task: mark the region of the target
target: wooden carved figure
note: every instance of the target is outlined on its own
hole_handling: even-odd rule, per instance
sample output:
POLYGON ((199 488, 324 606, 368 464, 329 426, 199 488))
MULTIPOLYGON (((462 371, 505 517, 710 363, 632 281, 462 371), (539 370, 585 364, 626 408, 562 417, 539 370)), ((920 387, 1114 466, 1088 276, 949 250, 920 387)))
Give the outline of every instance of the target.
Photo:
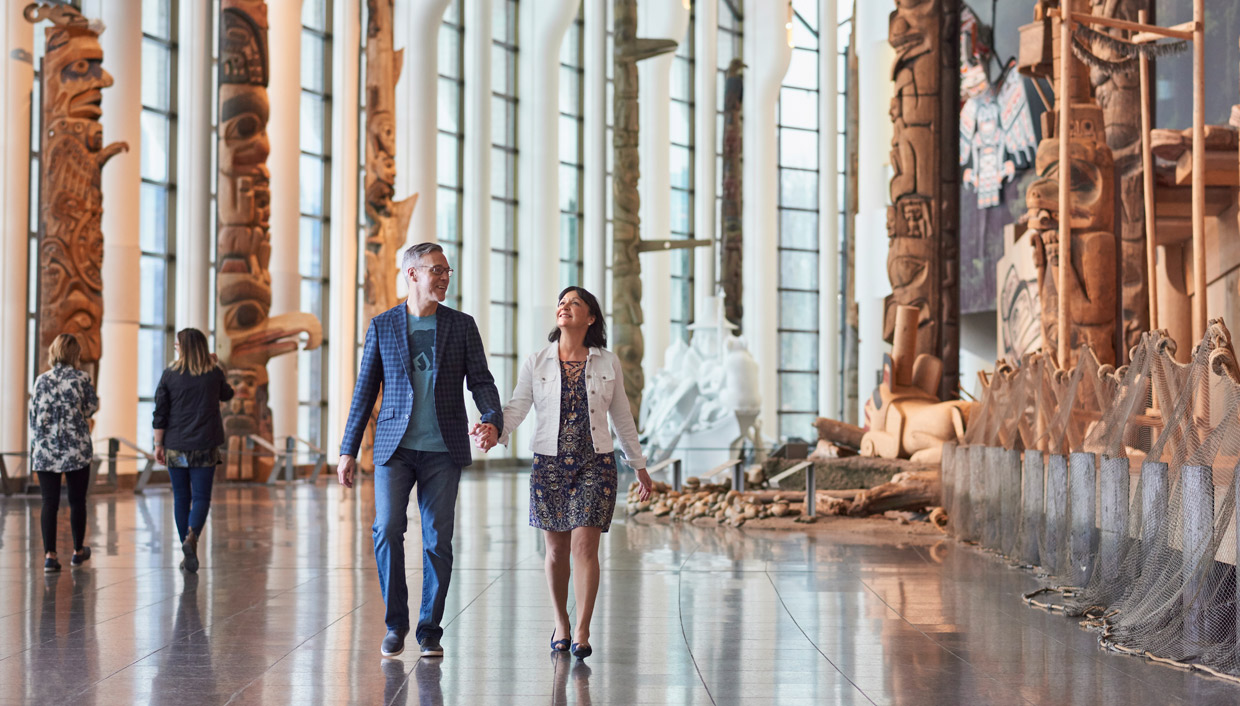
POLYGON ((959 306, 957 213, 959 198, 958 156, 950 148, 958 143, 958 31, 959 3, 955 0, 898 0, 889 20, 889 42, 897 54, 893 68, 894 93, 890 113, 894 126, 891 159, 894 174, 890 184, 891 203, 888 213, 889 252, 887 269, 893 292, 885 302, 884 339, 892 340, 898 306, 913 306, 920 312, 916 338, 916 352, 941 359, 944 369, 938 396, 945 399, 955 396, 958 374, 959 306))
MULTIPOLYGON (((1116 298, 1117 294, 1116 274, 1117 258, 1114 199, 1115 189, 1114 158, 1105 138, 1103 109, 1093 100, 1083 67, 1074 56, 1070 60, 1078 63, 1074 72, 1079 78, 1072 82, 1070 138, 1072 211, 1069 215, 1072 232, 1069 284, 1069 360, 1056 362, 1062 370, 1075 367, 1077 348, 1088 344, 1101 364, 1115 365, 1116 298)), ((1044 351, 1058 350, 1058 279, 1059 275, 1058 232, 1061 215, 1057 182, 1060 175, 1058 121, 1057 111, 1049 110, 1042 116, 1044 138, 1038 148, 1035 168, 1039 177, 1025 193, 1038 276, 1044 351)), ((1053 57, 1056 77, 1061 56, 1053 57)), ((1058 35, 1060 26, 1056 22, 1053 34, 1058 35)), ((1056 85, 1056 96, 1063 94, 1056 85)))
MULTIPOLYGON (((403 51, 394 51, 393 28, 393 0, 368 0, 368 17, 366 55, 366 136, 365 211, 367 226, 363 299, 363 317, 367 324, 375 316, 400 303, 397 287, 400 252, 417 199, 417 194, 400 201, 394 201, 396 168, 395 111, 395 87, 401 72, 403 51)), ((359 459, 369 459, 373 450, 374 418, 373 414, 363 438, 359 459)), ((376 402, 376 410, 381 403, 381 397, 376 402)))
POLYGON ((270 213, 270 185, 266 162, 270 149, 266 128, 269 113, 268 84, 267 7, 264 0, 222 0, 220 21, 219 74, 219 140, 216 349, 220 360, 237 392, 233 400, 222 404, 227 442, 229 478, 263 480, 270 468, 270 458, 252 462, 253 456, 238 453, 245 448, 248 435, 272 440, 271 412, 267 405, 268 374, 266 366, 271 357, 297 351, 299 336, 307 334, 306 349, 316 348, 322 340, 321 324, 313 315, 299 312, 270 317, 271 293, 269 217, 270 213))
POLYGON ((726 72, 723 115, 722 178, 721 220, 722 230, 721 277, 727 320, 738 327, 742 327, 743 309, 742 299, 743 241, 742 219, 743 209, 742 182, 742 155, 743 139, 742 122, 743 80, 742 72, 745 67, 742 60, 733 58, 726 72))
POLYGON ((640 244, 640 198, 638 190, 639 166, 638 134, 639 126, 637 62, 674 50, 677 44, 674 40, 637 39, 637 0, 616 0, 614 10, 614 129, 613 138, 614 160, 613 188, 614 206, 613 237, 613 326, 616 352, 621 362, 626 392, 635 420, 640 418, 640 403, 645 381, 642 366, 644 343, 642 331, 640 244))
POLYGON ((903 306, 898 309, 892 355, 884 355, 882 381, 865 405, 867 427, 861 439, 860 452, 863 456, 889 458, 906 458, 916 462, 935 463, 939 461, 943 443, 949 441, 962 442, 974 403, 958 400, 940 401, 938 395, 944 366, 936 357, 926 354, 916 354, 917 328, 920 312, 915 307, 903 306))
POLYGON ((45 29, 46 51, 42 66, 42 132, 40 141, 39 266, 39 326, 38 371, 46 370, 48 345, 61 333, 74 333, 82 347, 81 364, 95 377, 101 355, 103 233, 100 228, 103 209, 101 182, 102 167, 113 156, 128 149, 127 143, 104 144, 101 123, 101 90, 112 85, 114 79, 102 68, 103 51, 98 39, 101 27, 88 21, 73 6, 32 3, 24 8, 24 18, 33 23, 48 19, 52 24, 45 29))
MULTIPOLYGON (((1139 74, 1135 71, 1106 71, 1104 67, 1090 64, 1089 75, 1094 94, 1103 112, 1106 142, 1113 155, 1116 183, 1120 198, 1120 208, 1115 229, 1119 239, 1119 265, 1124 329, 1123 334, 1124 350, 1130 350, 1140 342, 1140 337, 1149 327, 1148 297, 1145 255, 1145 232, 1141 166, 1140 107, 1139 74)), ((1139 10, 1150 7, 1150 0, 1090 0, 1092 14, 1136 22, 1139 10)), ((1090 52, 1104 60, 1116 61, 1124 59, 1104 41, 1093 41, 1090 52)), ((1097 32, 1106 31, 1105 27, 1094 27, 1097 32)))

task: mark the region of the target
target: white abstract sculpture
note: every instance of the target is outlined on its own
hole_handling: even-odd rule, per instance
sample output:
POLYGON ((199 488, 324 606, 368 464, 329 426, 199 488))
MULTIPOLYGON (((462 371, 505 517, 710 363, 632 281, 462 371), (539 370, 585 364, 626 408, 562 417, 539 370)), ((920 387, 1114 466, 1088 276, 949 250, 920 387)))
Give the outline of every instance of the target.
POLYGON ((757 363, 749 352, 744 338, 731 335, 735 327, 724 318, 721 298, 713 297, 716 312, 715 323, 695 323, 689 327, 694 332, 691 346, 677 339, 666 351, 663 368, 650 378, 644 392, 641 413, 643 445, 652 464, 676 455, 683 460, 686 475, 695 475, 743 454, 747 447, 754 450, 760 462, 768 444, 762 439, 758 420, 761 404, 757 363))

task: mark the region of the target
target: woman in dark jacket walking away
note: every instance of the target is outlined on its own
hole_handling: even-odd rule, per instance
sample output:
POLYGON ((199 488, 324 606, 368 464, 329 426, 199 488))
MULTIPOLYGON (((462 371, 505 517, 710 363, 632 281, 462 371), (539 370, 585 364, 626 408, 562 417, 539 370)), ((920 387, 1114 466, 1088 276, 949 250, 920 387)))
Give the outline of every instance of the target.
POLYGON ((45 573, 61 571, 56 550, 58 509, 61 493, 61 472, 67 481, 70 507, 70 523, 74 548, 71 566, 80 566, 91 557, 90 548, 85 546, 86 512, 85 500, 88 488, 93 450, 88 419, 98 410, 99 402, 89 375, 78 368, 81 350, 78 340, 71 334, 59 334, 49 348, 49 362, 53 368, 37 377, 29 409, 29 424, 31 432, 31 468, 37 473, 42 499, 41 531, 45 552, 45 573))
POLYGON ((197 547, 209 511, 215 468, 219 461, 219 448, 225 440, 219 403, 232 399, 234 393, 214 355, 209 352, 206 337, 198 329, 188 328, 178 332, 175 343, 179 357, 164 371, 156 390, 153 422, 156 460, 167 467, 172 483, 174 499, 174 515, 184 557, 180 568, 194 574, 199 566, 197 547))

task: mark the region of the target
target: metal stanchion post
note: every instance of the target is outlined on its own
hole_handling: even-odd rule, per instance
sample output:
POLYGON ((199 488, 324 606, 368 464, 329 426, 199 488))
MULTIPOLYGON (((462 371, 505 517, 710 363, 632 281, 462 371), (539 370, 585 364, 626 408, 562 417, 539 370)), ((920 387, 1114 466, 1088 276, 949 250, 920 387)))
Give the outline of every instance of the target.
POLYGON ((805 469, 806 477, 806 489, 805 498, 806 516, 811 517, 816 517, 816 489, 815 468, 812 464, 805 469))
POLYGON ((108 452, 107 469, 108 481, 115 487, 118 481, 117 459, 119 452, 120 444, 118 439, 111 436, 108 440, 108 452))
POLYGON ((672 486, 674 491, 680 491, 682 486, 682 461, 679 459, 675 459, 672 464, 672 486))
POLYGON ((732 488, 743 493, 745 491, 744 468, 744 464, 743 460, 738 460, 733 467, 733 479, 732 488))
POLYGON ((289 482, 296 481, 295 473, 294 458, 296 450, 296 440, 292 435, 286 438, 286 453, 284 461, 286 478, 289 482))

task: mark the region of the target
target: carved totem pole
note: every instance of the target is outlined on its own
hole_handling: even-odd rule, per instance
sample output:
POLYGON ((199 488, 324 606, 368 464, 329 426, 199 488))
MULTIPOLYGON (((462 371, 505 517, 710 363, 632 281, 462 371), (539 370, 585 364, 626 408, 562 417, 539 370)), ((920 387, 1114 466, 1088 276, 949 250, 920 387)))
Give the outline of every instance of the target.
POLYGON ((889 42, 897 54, 893 68, 894 94, 890 112, 894 127, 891 161, 894 174, 890 184, 891 205, 888 212, 889 251, 887 269, 893 292, 885 302, 884 339, 892 343, 897 309, 901 304, 919 309, 916 354, 930 354, 942 360, 943 372, 938 392, 941 399, 956 398, 958 383, 959 303, 957 210, 959 199, 958 154, 959 0, 898 0, 889 20, 889 42))
POLYGON ((39 266, 39 322, 38 371, 47 370, 47 349, 60 333, 74 333, 81 346, 81 366, 96 378, 101 352, 101 327, 103 304, 102 258, 103 254, 101 170, 108 159, 129 148, 125 142, 104 146, 101 123, 101 90, 112 85, 114 79, 102 68, 103 52, 97 36, 103 29, 85 19, 75 7, 32 3, 24 8, 24 18, 33 23, 48 19, 53 24, 45 29, 46 51, 42 66, 42 133, 40 143, 39 266))
POLYGON ((299 335, 307 333, 306 349, 316 348, 321 342, 321 324, 312 314, 298 313, 269 316, 272 297, 270 266, 271 249, 269 231, 270 199, 269 175, 266 162, 270 149, 266 128, 269 113, 268 84, 267 6, 264 0, 221 0, 219 71, 219 138, 216 349, 237 396, 222 405, 226 437, 228 478, 263 480, 271 468, 271 459, 242 454, 247 437, 253 434, 270 441, 273 435, 268 396, 268 359, 297 350, 299 335))
MULTIPOLYGON (((393 28, 393 0, 367 0, 368 16, 366 58, 366 137, 365 212, 367 223, 365 259, 363 315, 368 324, 373 317, 400 303, 396 285, 399 269, 400 248, 404 241, 410 219, 418 198, 416 194, 401 201, 394 201, 396 168, 395 113, 395 87, 401 72, 403 51, 394 51, 393 28)), ((359 461, 368 468, 373 449, 375 416, 372 415, 362 441, 359 461)), ((376 402, 376 410, 381 402, 381 396, 376 402)))
MULTIPOLYGON (((1078 347, 1089 344, 1100 364, 1116 365, 1115 336, 1117 291, 1114 193, 1114 161, 1104 133, 1104 111, 1093 98, 1084 65, 1073 55, 1073 73, 1069 133, 1071 159, 1071 230, 1068 317, 1068 360, 1056 361, 1060 368, 1070 369, 1075 365, 1078 347)), ((1058 283, 1059 267, 1058 233, 1061 216, 1058 187, 1060 171, 1059 156, 1058 111, 1049 109, 1042 116, 1043 141, 1038 146, 1035 169, 1040 178, 1029 186, 1026 197, 1042 310, 1043 351, 1056 352, 1059 345, 1058 283)), ((1059 83, 1061 55, 1054 53, 1052 65, 1056 97, 1065 96, 1059 83)), ((1041 25, 1053 34, 1052 47, 1059 44, 1060 23, 1043 20, 1041 25)))
MULTIPOLYGON (((1089 66, 1090 81, 1104 117, 1106 142, 1113 155, 1116 181, 1120 196, 1120 211, 1118 215, 1119 260, 1124 329, 1123 338, 1125 351, 1139 344, 1142 333, 1149 329, 1143 193, 1142 189, 1139 73, 1133 70, 1106 71, 1102 66, 1089 66)), ((1150 7, 1150 0, 1090 0, 1092 14, 1134 22, 1138 21, 1138 11, 1150 7)), ((1094 40, 1090 51, 1105 61, 1120 61, 1126 57, 1117 53, 1104 41, 1094 40)), ((1095 31, 1106 31, 1105 27, 1096 27, 1095 31)))
POLYGON ((614 160, 613 186, 614 208, 613 235, 613 273, 612 296, 615 351, 621 361, 626 393, 635 419, 639 419, 641 398, 645 383, 642 365, 644 342, 642 334, 640 237, 639 152, 638 147, 639 119, 637 62, 674 50, 677 44, 674 40, 637 38, 637 0, 616 0, 614 10, 614 129, 613 138, 614 160))
POLYGON ((743 268, 742 191, 742 162, 743 140, 742 120, 743 82, 742 70, 746 67, 740 59, 733 58, 726 72, 723 115, 721 223, 722 227, 721 280, 725 303, 725 315, 728 321, 738 327, 742 325, 743 308, 742 299, 743 291, 742 272, 743 268))

